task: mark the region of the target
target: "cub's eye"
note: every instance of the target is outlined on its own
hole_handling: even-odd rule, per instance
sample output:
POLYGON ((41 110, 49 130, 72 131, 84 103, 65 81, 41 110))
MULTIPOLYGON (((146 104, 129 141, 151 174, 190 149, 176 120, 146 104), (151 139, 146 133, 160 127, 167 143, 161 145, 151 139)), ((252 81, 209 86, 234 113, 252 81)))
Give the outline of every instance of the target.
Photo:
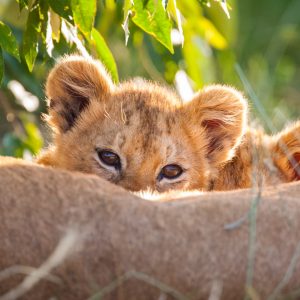
POLYGON ((162 168, 160 173, 159 176, 159 180, 164 179, 162 178, 171 179, 175 179, 179 177, 183 172, 183 170, 179 165, 173 164, 169 164, 171 165, 167 165, 162 168))
POLYGON ((114 167, 116 169, 121 169, 121 164, 120 157, 116 154, 110 151, 106 150, 97 150, 98 156, 102 163, 106 164, 105 165, 114 167))

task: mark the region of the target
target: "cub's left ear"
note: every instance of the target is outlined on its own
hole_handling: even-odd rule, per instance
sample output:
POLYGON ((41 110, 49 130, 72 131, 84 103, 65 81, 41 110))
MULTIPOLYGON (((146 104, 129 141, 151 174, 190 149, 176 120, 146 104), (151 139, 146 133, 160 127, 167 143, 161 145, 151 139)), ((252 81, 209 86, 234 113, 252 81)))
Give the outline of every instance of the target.
POLYGON ((298 122, 290 126, 283 131, 277 135, 273 136, 274 145, 271 149, 271 153, 274 158, 275 163, 284 174, 288 181, 300 180, 300 120, 298 122))
POLYGON ((217 85, 213 85, 205 88, 196 94, 191 101, 187 103, 185 108, 186 118, 190 123, 194 129, 195 136, 202 133, 202 137, 197 138, 203 138, 203 132, 204 134, 204 146, 206 149, 207 157, 212 165, 217 166, 230 159, 233 157, 235 148, 240 143, 241 139, 245 132, 247 120, 247 103, 242 94, 233 88, 227 86, 217 85))
POLYGON ((86 58, 76 55, 69 55, 71 56, 66 56, 59 60, 55 67, 50 72, 46 84, 46 94, 49 104, 49 116, 48 121, 52 127, 61 133, 65 133, 75 125, 78 118, 82 111, 87 108, 92 101, 104 101, 113 88, 113 84, 110 77, 102 64, 98 61, 91 58, 86 58))

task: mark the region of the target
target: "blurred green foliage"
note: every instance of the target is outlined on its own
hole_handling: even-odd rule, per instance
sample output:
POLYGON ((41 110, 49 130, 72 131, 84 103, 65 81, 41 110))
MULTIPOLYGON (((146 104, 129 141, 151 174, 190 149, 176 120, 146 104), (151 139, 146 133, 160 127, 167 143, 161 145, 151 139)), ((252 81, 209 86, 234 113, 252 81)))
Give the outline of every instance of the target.
POLYGON ((253 118, 257 120, 270 131, 281 128, 286 121, 299 118, 300 112, 300 34, 300 2, 296 0, 266 0, 262 2, 257 0, 246 0, 242 2, 232 0, 227 3, 223 0, 133 0, 34 0, 3 0, 0 4, 0 77, 2 84, 0 94, 0 154, 27 158, 41 150, 44 140, 49 140, 49 130, 44 126, 40 116, 46 109, 43 91, 43 83, 56 58, 66 53, 80 52, 83 56, 89 53, 102 60, 116 82, 135 76, 145 77, 178 87, 184 78, 194 91, 210 83, 219 82, 233 85, 244 91, 250 102, 253 118))

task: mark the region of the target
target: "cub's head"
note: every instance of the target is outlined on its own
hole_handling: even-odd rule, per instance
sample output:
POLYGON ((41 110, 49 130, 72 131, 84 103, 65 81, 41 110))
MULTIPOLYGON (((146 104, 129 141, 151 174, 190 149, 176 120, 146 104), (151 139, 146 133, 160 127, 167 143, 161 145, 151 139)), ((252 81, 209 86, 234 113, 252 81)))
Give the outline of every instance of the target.
POLYGON ((101 63, 92 59, 83 58, 79 56, 71 56, 61 59, 50 73, 46 85, 46 93, 49 104, 48 122, 54 133, 54 144, 40 159, 40 163, 49 164, 61 168, 95 174, 133 191, 149 189, 160 191, 166 191, 172 189, 206 189, 219 168, 234 155, 234 151, 244 133, 246 118, 246 103, 241 94, 232 88, 218 85, 208 87, 195 95, 188 103, 183 104, 176 94, 164 87, 140 79, 115 85, 101 63))

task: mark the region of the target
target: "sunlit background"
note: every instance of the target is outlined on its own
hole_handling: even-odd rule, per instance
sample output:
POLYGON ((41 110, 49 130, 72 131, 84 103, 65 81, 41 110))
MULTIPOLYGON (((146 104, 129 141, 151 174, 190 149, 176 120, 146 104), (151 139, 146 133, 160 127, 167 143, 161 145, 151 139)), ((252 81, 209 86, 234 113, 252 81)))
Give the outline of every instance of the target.
MULTIPOLYGON (((269 132, 280 130, 287 122, 300 118, 300 0, 259 0, 228 1, 229 18, 219 2, 210 1, 210 7, 204 4, 208 1, 186 0, 177 0, 177 5, 181 15, 184 41, 182 48, 182 35, 175 23, 171 33, 174 55, 164 46, 129 20, 128 25, 130 33, 127 45, 125 45, 124 22, 123 2, 118 0, 97 1, 98 8, 94 26, 103 36, 115 59, 120 81, 135 76, 141 76, 173 86, 184 99, 188 99, 193 92, 208 84, 217 82, 233 85, 244 92, 248 99, 251 107, 251 119, 255 126, 262 126, 269 132)), ((46 109, 43 91, 43 85, 48 71, 53 65, 56 58, 65 53, 73 53, 79 46, 69 41, 68 33, 61 23, 55 23, 56 14, 51 11, 53 45, 40 43, 38 55, 32 72, 29 72, 23 59, 21 63, 15 58, 4 51, 5 72, 0 93, 0 154, 22 157, 29 159, 39 151, 50 139, 49 129, 43 125, 41 115, 46 109)), ((28 10, 24 9, 20 12, 18 3, 14 0, 0 0, 0 19, 11 28, 20 45, 26 24, 28 10)))

